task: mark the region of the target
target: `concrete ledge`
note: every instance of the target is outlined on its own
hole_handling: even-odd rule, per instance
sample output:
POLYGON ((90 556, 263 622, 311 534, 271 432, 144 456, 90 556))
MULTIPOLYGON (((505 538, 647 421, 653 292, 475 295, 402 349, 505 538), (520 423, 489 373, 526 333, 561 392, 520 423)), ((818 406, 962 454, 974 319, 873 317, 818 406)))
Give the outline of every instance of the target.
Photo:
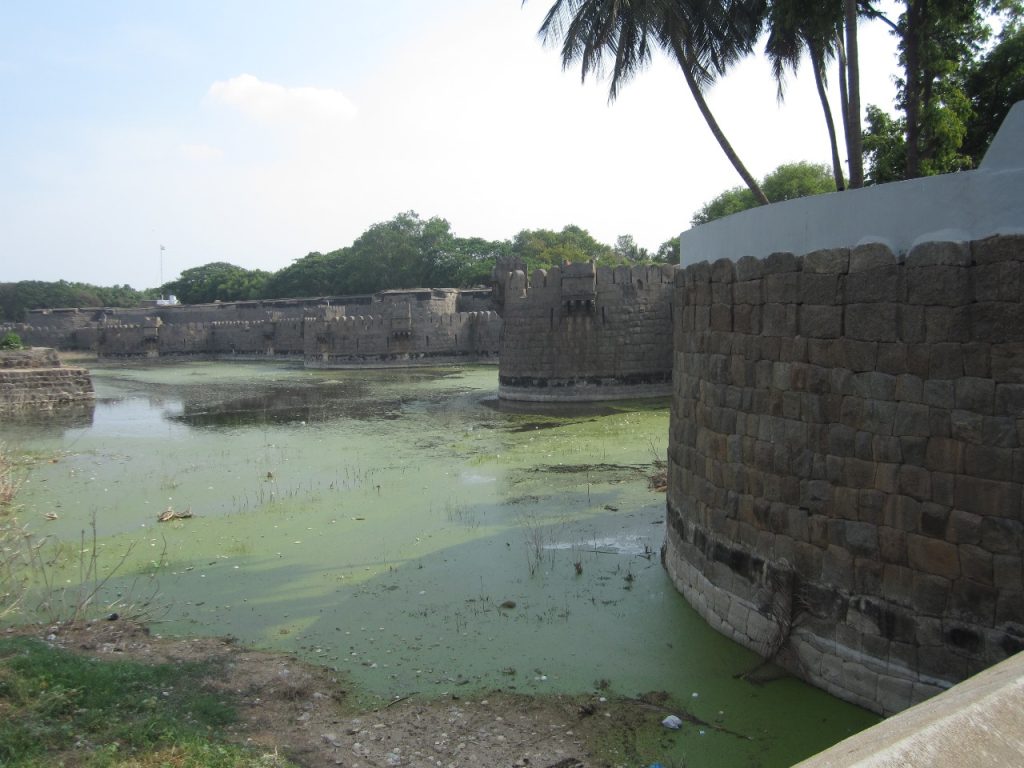
POLYGON ((948 690, 841 742, 833 747, 799 764, 803 768, 837 768, 849 766, 880 767, 909 767, 1024 766, 1024 651, 960 683, 948 690))

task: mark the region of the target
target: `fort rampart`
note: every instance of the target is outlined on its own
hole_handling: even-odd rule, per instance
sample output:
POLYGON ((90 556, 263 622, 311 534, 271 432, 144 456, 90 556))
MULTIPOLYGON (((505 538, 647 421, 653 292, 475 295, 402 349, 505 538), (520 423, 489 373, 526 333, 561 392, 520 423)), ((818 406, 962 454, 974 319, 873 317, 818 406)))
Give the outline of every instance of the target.
POLYGON ((375 365, 399 365, 496 360, 499 347, 502 319, 493 309, 490 290, 418 289, 382 292, 374 295, 200 305, 88 310, 48 310, 31 312, 28 323, 2 327, 17 332, 26 343, 95 351, 101 357, 280 359, 300 360, 310 367, 341 367, 375 365))
POLYGON ((895 713, 1024 648, 1024 142, 1024 104, 1015 106, 979 170, 779 204, 700 227, 680 237, 684 264, 710 252, 715 260, 689 264, 677 275, 665 567, 683 594, 714 627, 832 693, 878 712, 895 713))
POLYGON ((607 268, 588 263, 535 271, 528 280, 522 270, 510 273, 504 283, 504 329, 499 362, 499 394, 502 399, 536 401, 583 401, 661 395, 670 393, 673 274, 676 268, 672 265, 607 268))

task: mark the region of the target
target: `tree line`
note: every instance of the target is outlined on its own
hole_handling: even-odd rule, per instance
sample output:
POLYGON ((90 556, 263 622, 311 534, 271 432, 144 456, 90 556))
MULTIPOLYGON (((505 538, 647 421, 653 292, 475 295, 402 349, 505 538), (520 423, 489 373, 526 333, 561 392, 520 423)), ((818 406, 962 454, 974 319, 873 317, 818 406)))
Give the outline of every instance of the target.
POLYGON ((447 220, 439 217, 424 219, 411 210, 369 227, 351 245, 326 253, 312 252, 275 272, 247 268, 219 261, 184 270, 178 278, 155 288, 137 291, 126 285, 106 288, 81 283, 29 281, 0 283, 0 321, 23 321, 28 309, 63 307, 137 306, 141 301, 174 294, 184 304, 245 300, 372 293, 380 290, 423 287, 466 287, 489 284, 492 269, 501 258, 505 263, 524 265, 527 269, 549 268, 567 261, 594 261, 602 265, 620 265, 658 261, 666 263, 677 260, 678 238, 667 240, 653 253, 637 245, 630 235, 620 236, 614 246, 597 241, 587 230, 571 224, 558 231, 545 229, 522 230, 510 240, 489 240, 478 237, 456 237, 447 220))

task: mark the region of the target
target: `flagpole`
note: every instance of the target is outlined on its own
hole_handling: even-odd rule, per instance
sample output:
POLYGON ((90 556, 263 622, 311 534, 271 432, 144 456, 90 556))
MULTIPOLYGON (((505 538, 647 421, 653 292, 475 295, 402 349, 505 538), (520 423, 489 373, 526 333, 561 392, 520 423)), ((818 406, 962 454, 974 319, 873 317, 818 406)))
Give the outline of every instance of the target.
POLYGON ((166 248, 161 244, 159 247, 159 252, 160 260, 159 258, 160 275, 159 273, 160 280, 160 284, 159 286, 161 291, 160 298, 164 299, 162 290, 163 284, 163 255, 166 248))

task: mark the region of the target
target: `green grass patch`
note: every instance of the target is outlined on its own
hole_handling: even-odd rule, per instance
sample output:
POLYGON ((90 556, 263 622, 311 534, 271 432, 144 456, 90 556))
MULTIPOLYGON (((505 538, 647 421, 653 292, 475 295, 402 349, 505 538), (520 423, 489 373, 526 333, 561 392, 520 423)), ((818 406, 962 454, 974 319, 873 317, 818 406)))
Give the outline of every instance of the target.
POLYGON ((206 766, 240 768, 287 764, 281 761, 271 762, 225 742, 222 730, 237 719, 232 704, 203 684, 205 680, 218 674, 214 664, 152 665, 127 661, 106 661, 80 656, 29 638, 4 638, 0 640, 0 765, 21 768, 61 765, 109 768, 206 766))

